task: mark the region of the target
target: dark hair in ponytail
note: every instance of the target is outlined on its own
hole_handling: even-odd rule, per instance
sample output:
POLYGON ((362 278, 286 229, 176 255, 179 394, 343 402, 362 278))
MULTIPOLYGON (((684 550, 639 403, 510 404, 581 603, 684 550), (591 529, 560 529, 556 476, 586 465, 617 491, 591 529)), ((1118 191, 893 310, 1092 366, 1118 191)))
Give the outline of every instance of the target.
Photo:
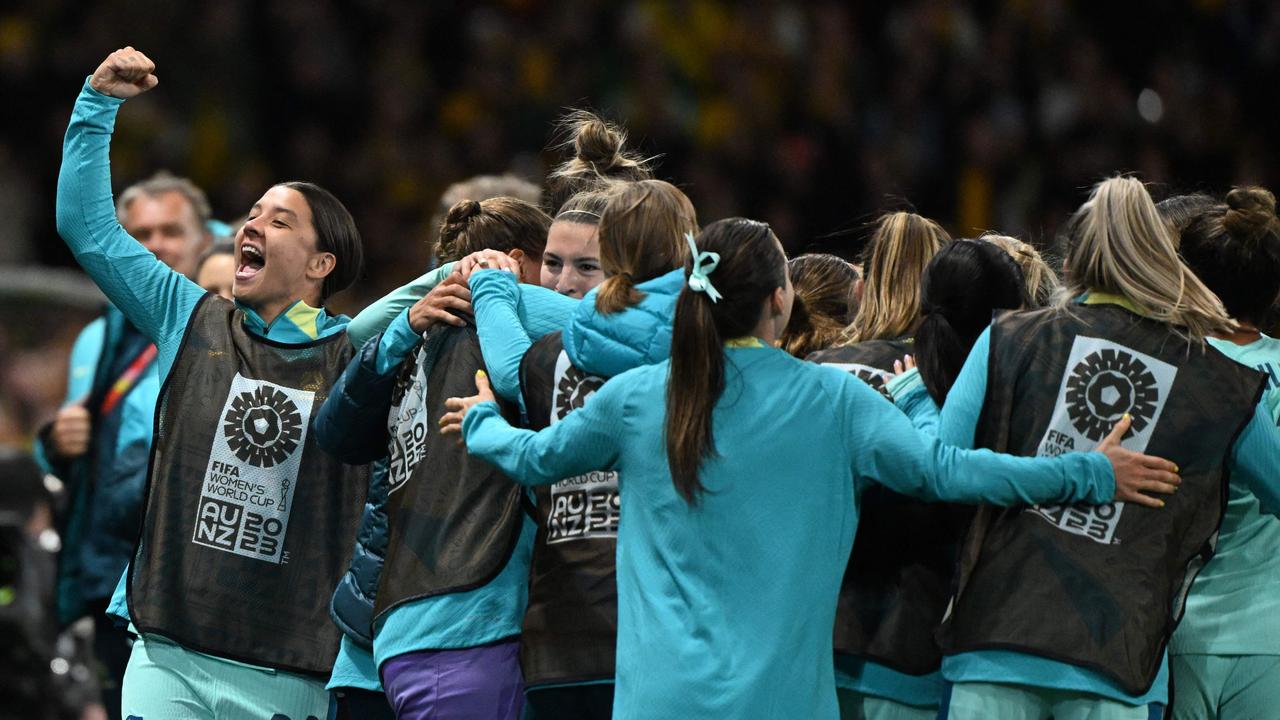
MULTIPOLYGON (((669 464, 675 489, 692 506, 705 490, 698 476, 702 461, 715 454, 711 416, 725 385, 724 341, 748 335, 756 327, 764 300, 787 283, 786 259, 778 241, 767 224, 741 218, 730 218, 710 224, 697 238, 698 251, 719 253, 720 261, 709 279, 722 297, 714 303, 707 294, 684 287, 676 304, 666 402, 665 439, 669 464)), ((692 270, 692 259, 686 262, 686 277, 692 270)))
POLYGON ((1185 262, 1207 287, 1218 295, 1231 318, 1262 324, 1280 292, 1280 222, 1276 215, 1276 200, 1272 193, 1260 187, 1240 187, 1228 193, 1225 204, 1213 205, 1188 223, 1181 236, 1180 252, 1185 262))
POLYGON ((1024 284, 1021 268, 1003 249, 992 243, 961 239, 944 246, 930 261, 923 275, 921 287, 922 322, 915 335, 915 359, 926 389, 938 405, 943 404, 974 343, 991 321, 994 309, 1018 309, 1024 301, 1024 284))

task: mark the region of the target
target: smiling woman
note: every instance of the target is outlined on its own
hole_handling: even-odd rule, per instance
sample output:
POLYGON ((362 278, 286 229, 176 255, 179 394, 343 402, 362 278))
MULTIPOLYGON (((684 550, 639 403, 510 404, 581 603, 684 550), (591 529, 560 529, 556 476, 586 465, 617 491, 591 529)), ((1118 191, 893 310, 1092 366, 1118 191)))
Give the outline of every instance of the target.
POLYGON ((299 300, 318 308, 328 297, 349 285, 361 271, 363 256, 359 233, 348 211, 331 193, 312 183, 293 181, 274 186, 251 208, 248 218, 236 236, 238 259, 233 295, 239 301, 256 309, 264 318, 273 318, 299 300), (268 270, 268 260, 276 257, 276 261, 268 270))
POLYGON ((123 714, 144 717, 189 716, 195 707, 212 716, 323 716, 328 703, 323 684, 338 648, 338 631, 327 619, 326 600, 347 562, 367 482, 367 467, 344 465, 317 447, 308 428, 311 414, 355 351, 343 337, 348 318, 327 314, 322 304, 359 275, 362 257, 360 236, 349 213, 334 196, 312 183, 290 182, 270 187, 256 204, 235 239, 234 304, 209 293, 162 263, 117 223, 111 200, 109 145, 116 112, 123 101, 157 85, 153 63, 143 54, 127 47, 109 55, 81 90, 65 140, 57 208, 58 230, 83 267, 124 315, 157 345, 157 370, 166 379, 157 407, 154 462, 149 470, 140 545, 108 611, 130 621, 139 632, 124 679, 123 714), (233 493, 214 480, 219 477, 239 478, 233 493), (208 478, 210 482, 168 482, 168 478, 208 478))

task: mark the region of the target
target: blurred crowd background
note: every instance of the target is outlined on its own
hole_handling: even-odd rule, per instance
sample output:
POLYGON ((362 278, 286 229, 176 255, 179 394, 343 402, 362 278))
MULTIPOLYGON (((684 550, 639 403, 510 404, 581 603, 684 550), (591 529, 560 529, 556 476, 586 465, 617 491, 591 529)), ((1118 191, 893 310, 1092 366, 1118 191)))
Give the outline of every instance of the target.
POLYGON ((1052 248, 1056 230, 1093 181, 1117 171, 1133 171, 1167 191, 1199 189, 1221 192, 1236 182, 1276 186, 1275 89, 1280 79, 1280 3, 1209 0, 1104 3, 1055 0, 852 2, 590 1, 396 2, 389 0, 220 0, 213 2, 17 0, 0 9, 0 89, 5 107, 0 145, 0 292, 8 308, 0 319, 0 444, 24 445, 61 402, 69 344, 98 302, 73 264, 54 230, 53 207, 62 136, 79 85, 109 51, 131 43, 157 61, 160 86, 122 112, 112 148, 116 190, 164 168, 192 178, 207 191, 218 218, 235 219, 274 181, 306 178, 332 189, 352 210, 366 241, 369 275, 334 304, 348 313, 420 272, 429 264, 430 217, 443 187, 472 174, 512 171, 537 181, 556 159, 552 122, 569 107, 591 107, 626 126, 639 150, 658 157, 659 175, 686 189, 704 222, 738 213, 769 221, 792 252, 819 249, 855 256, 867 221, 883 210, 912 207, 964 237, 993 228, 1052 248))

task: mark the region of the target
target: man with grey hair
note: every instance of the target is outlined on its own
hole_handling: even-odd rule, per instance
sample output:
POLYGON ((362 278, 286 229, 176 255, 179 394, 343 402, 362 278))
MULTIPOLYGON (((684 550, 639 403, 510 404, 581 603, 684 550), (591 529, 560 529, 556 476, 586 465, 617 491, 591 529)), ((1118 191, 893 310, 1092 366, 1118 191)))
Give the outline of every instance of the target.
POLYGON ((117 203, 117 216, 122 224, 142 245, 175 270, 192 278, 199 258, 212 241, 210 229, 211 209, 204 192, 188 179, 161 170, 148 179, 127 188, 121 195, 117 203))
MULTIPOLYGON (((67 396, 54 421, 41 431, 36 453, 45 469, 67 483, 68 513, 62 527, 63 547, 58 569, 57 606, 60 623, 67 624, 88 614, 95 622, 95 654, 102 665, 101 684, 107 717, 120 718, 120 686, 131 650, 128 634, 110 622, 104 611, 131 555, 138 530, 160 381, 154 362, 157 348, 110 305, 102 316, 85 327, 75 342, 70 359, 67 396)), ((210 206, 204 193, 191 181, 163 171, 126 189, 118 198, 117 215, 123 228, 168 266, 191 277, 199 259, 210 243, 210 206)))

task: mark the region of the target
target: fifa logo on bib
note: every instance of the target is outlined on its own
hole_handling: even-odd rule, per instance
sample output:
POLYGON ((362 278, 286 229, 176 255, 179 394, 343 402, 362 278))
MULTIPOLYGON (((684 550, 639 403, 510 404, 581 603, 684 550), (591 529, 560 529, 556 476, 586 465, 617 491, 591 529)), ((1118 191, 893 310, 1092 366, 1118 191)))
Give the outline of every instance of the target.
POLYGON ((604 384, 604 380, 596 376, 589 376, 568 363, 567 356, 562 352, 561 357, 565 359, 566 368, 563 374, 557 374, 557 379, 553 412, 555 416, 553 422, 563 419, 569 412, 582 408, 586 400, 604 384))
POLYGON ((302 432, 301 415, 297 406, 281 390, 269 385, 263 385, 250 392, 242 392, 233 399, 224 419, 224 436, 229 447, 239 459, 257 467, 271 467, 285 460, 297 449, 302 432))
MULTIPOLYGON (((620 499, 618 493, 618 473, 614 471, 595 471, 558 481, 551 488, 551 512, 548 521, 547 544, 592 538, 616 538, 620 513, 620 499)), ((590 396, 603 386, 605 379, 587 374, 572 365, 563 350, 557 359, 550 424, 554 425, 574 411, 583 407, 590 396)))
MULTIPOLYGON (((1177 373, 1177 368, 1156 358, 1104 339, 1077 336, 1073 342, 1049 425, 1037 448, 1037 456, 1054 456, 1067 452, 1092 450, 1109 434, 1113 426, 1127 413, 1131 415, 1131 426, 1122 441, 1127 449, 1144 453, 1156 427, 1177 373)), ((1124 502, 1103 505, 1035 506, 1027 510, 1062 530, 1105 544, 1118 542, 1114 535, 1124 509, 1124 502)))
POLYGON ((891 401, 892 398, 887 389, 887 383, 894 375, 875 367, 859 363, 825 363, 829 366, 849 372, 891 401))
POLYGON ((192 541, 198 545, 278 564, 284 560, 283 548, 315 393, 246 378, 237 373, 231 384, 222 413, 221 431, 214 439, 203 479, 192 541))
POLYGON ((428 363, 427 358, 428 347, 425 342, 415 354, 412 375, 398 378, 393 388, 392 403, 388 416, 388 429, 390 440, 388 474, 388 493, 395 493, 406 485, 416 467, 425 457, 428 437, 427 416, 428 363))

